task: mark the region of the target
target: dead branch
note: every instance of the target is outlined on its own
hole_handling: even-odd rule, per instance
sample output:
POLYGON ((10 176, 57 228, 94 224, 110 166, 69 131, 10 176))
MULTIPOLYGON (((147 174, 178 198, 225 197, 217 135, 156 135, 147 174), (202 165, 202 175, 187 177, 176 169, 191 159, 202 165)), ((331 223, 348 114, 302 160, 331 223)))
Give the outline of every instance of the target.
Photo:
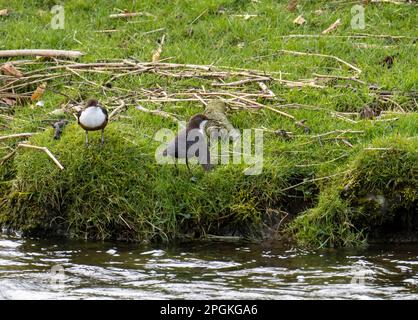
POLYGON ((238 86, 244 84, 246 84, 252 82, 257 82, 268 81, 272 79, 268 77, 261 77, 259 78, 253 78, 245 79, 228 83, 212 83, 212 86, 226 86, 224 87, 231 86, 238 86))
POLYGON ((190 25, 194 24, 194 23, 200 19, 208 10, 209 9, 206 9, 198 15, 194 20, 190 22, 190 25))
POLYGON ((0 160, 0 165, 2 165, 8 160, 12 157, 13 157, 17 150, 18 149, 14 149, 14 150, 5 156, 1 159, 0 160))
POLYGON ((61 164, 50 151, 48 148, 44 147, 35 146, 27 144, 21 143, 19 144, 18 144, 17 148, 26 148, 38 150, 45 152, 53 161, 62 171, 64 168, 61 164))
POLYGON ((304 167, 317 166, 321 166, 321 165, 330 163, 335 162, 341 159, 349 156, 349 154, 344 153, 344 154, 340 156, 330 160, 318 163, 306 164, 295 165, 295 167, 304 167))
POLYGON ((312 136, 310 137, 313 138, 317 138, 327 136, 332 134, 336 134, 337 133, 341 135, 342 134, 348 134, 346 133, 353 134, 364 134, 365 132, 366 131, 354 130, 334 130, 329 132, 328 132, 312 136))
POLYGON ((113 14, 109 15, 109 18, 113 19, 122 18, 129 18, 139 16, 144 16, 153 17, 155 20, 156 18, 156 16, 151 14, 147 12, 136 12, 130 13, 126 12, 126 13, 113 14))
POLYGON ((8 139, 19 138, 23 138, 21 137, 25 138, 30 137, 36 134, 37 133, 20 133, 18 134, 12 134, 4 136, 0 136, 0 141, 8 139))
POLYGON ((283 50, 279 50, 279 52, 281 52, 289 54, 304 56, 314 56, 328 58, 334 59, 339 62, 347 66, 351 69, 355 71, 359 74, 363 71, 362 70, 351 64, 345 61, 338 57, 331 55, 315 53, 311 53, 295 51, 283 50))
POLYGON ((369 148, 365 148, 362 150, 373 151, 387 151, 394 150, 394 148, 381 148, 367 147, 369 148))
POLYGON ((272 111, 277 113, 281 115, 291 119, 293 120, 297 119, 294 116, 282 111, 281 111, 269 106, 264 106, 264 108, 265 108, 272 111))
POLYGON ((337 28, 341 23, 341 19, 338 19, 326 29, 323 31, 322 32, 323 35, 328 33, 336 29, 337 29, 337 28))
POLYGON ((109 119, 111 119, 117 114, 123 110, 121 109, 124 109, 126 105, 124 100, 120 100, 120 105, 111 112, 109 116, 109 119))
POLYGON ((285 39, 290 38, 346 38, 351 39, 349 38, 356 39, 375 38, 379 38, 400 39, 415 39, 416 37, 397 35, 387 35, 371 34, 367 34, 345 35, 331 35, 311 34, 289 34, 291 35, 286 35, 281 37, 285 39))
POLYGON ((201 98, 198 94, 194 94, 195 97, 201 102, 203 102, 201 103, 206 106, 209 104, 201 98))
POLYGON ((148 113, 161 116, 167 118, 169 118, 173 120, 178 121, 178 119, 173 115, 167 112, 160 110, 151 110, 144 107, 140 105, 137 105, 136 108, 138 110, 148 113))
POLYGON ((58 50, 48 49, 22 49, 20 50, 0 50, 0 57, 6 57, 29 56, 34 56, 55 57, 77 58, 83 55, 83 53, 79 51, 58 50))
POLYGON ((359 122, 354 120, 353 120, 347 117, 346 117, 340 113, 336 112, 331 112, 331 115, 335 116, 335 117, 343 120, 347 122, 355 124, 359 122))
POLYGON ((360 80, 355 77, 349 77, 333 75, 325 75, 314 73, 313 72, 313 76, 317 77, 318 78, 331 79, 344 80, 348 80, 352 81, 357 82, 364 85, 366 84, 365 82, 360 80))
POLYGON ((345 139, 341 139, 342 142, 346 145, 351 148, 353 148, 353 146, 349 141, 345 139))
POLYGON ((399 5, 416 5, 416 3, 404 1, 387 0, 371 0, 371 3, 389 3, 399 5))
POLYGON ((333 177, 351 172, 353 170, 346 170, 348 171, 339 172, 335 174, 327 176, 316 178, 308 180, 305 180, 301 182, 296 184, 280 190, 280 192, 286 191, 292 189, 301 185, 317 181, 329 179, 333 177))

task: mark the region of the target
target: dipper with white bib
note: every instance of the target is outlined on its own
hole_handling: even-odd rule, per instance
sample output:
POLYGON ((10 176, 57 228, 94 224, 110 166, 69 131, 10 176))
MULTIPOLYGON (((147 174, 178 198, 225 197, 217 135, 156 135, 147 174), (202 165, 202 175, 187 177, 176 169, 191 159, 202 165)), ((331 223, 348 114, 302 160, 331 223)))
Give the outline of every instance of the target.
POLYGON ((178 135, 169 142, 166 149, 163 152, 162 156, 170 156, 176 158, 185 158, 188 169, 191 173, 188 162, 189 158, 197 157, 199 162, 206 171, 212 170, 214 166, 210 162, 210 156, 209 145, 206 140, 205 136, 205 126, 209 119, 204 114, 197 114, 190 119, 185 129, 181 130, 178 135))
POLYGON ((99 104, 97 100, 93 99, 89 99, 87 103, 86 107, 82 110, 78 112, 78 124, 85 130, 86 134, 86 138, 85 142, 87 148, 88 144, 88 131, 94 131, 101 130, 101 145, 105 144, 104 143, 104 129, 108 122, 108 113, 106 109, 99 104))

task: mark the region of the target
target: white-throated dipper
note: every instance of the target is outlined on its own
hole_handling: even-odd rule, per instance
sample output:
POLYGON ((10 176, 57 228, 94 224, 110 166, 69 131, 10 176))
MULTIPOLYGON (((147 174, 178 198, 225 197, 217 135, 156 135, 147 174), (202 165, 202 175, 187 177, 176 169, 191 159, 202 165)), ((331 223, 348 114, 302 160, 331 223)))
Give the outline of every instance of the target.
POLYGON ((108 114, 106 109, 99 104, 97 100, 93 99, 89 99, 87 103, 86 108, 78 112, 78 124, 85 130, 86 134, 86 138, 85 142, 87 148, 88 144, 88 131, 93 131, 102 130, 101 135, 101 145, 105 144, 104 143, 104 129, 108 122, 108 114))
POLYGON ((204 128, 209 118, 202 114, 197 114, 190 119, 185 129, 181 130, 176 137, 169 142, 166 149, 163 152, 163 156, 170 156, 176 158, 185 158, 187 167, 190 173, 190 169, 188 163, 188 158, 197 157, 199 162, 206 171, 212 170, 213 165, 210 164, 210 155, 209 146, 206 141, 204 128))

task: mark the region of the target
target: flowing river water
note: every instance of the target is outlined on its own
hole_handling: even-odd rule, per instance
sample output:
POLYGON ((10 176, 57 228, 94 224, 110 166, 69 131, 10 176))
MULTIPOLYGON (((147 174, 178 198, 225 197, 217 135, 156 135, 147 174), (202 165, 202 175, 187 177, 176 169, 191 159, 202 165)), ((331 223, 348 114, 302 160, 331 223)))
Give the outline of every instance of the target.
POLYGON ((45 240, 25 239, 0 233, 0 299, 232 299, 418 299, 418 245, 371 246, 366 249, 349 250, 345 249, 328 249, 312 251, 298 249, 277 243, 215 242, 199 242, 164 245, 146 245, 118 243, 45 240))

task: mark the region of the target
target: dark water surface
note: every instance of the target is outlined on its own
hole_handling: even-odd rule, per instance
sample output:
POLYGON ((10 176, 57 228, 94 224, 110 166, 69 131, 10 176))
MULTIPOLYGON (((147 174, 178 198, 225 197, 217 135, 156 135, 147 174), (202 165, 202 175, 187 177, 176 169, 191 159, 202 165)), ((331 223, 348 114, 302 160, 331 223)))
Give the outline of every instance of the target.
POLYGON ((30 240, 0 234, 0 299, 192 299, 418 299, 418 245, 373 246, 362 250, 331 250, 309 251, 283 246, 279 243, 204 242, 170 245, 144 245, 117 243, 30 240))

